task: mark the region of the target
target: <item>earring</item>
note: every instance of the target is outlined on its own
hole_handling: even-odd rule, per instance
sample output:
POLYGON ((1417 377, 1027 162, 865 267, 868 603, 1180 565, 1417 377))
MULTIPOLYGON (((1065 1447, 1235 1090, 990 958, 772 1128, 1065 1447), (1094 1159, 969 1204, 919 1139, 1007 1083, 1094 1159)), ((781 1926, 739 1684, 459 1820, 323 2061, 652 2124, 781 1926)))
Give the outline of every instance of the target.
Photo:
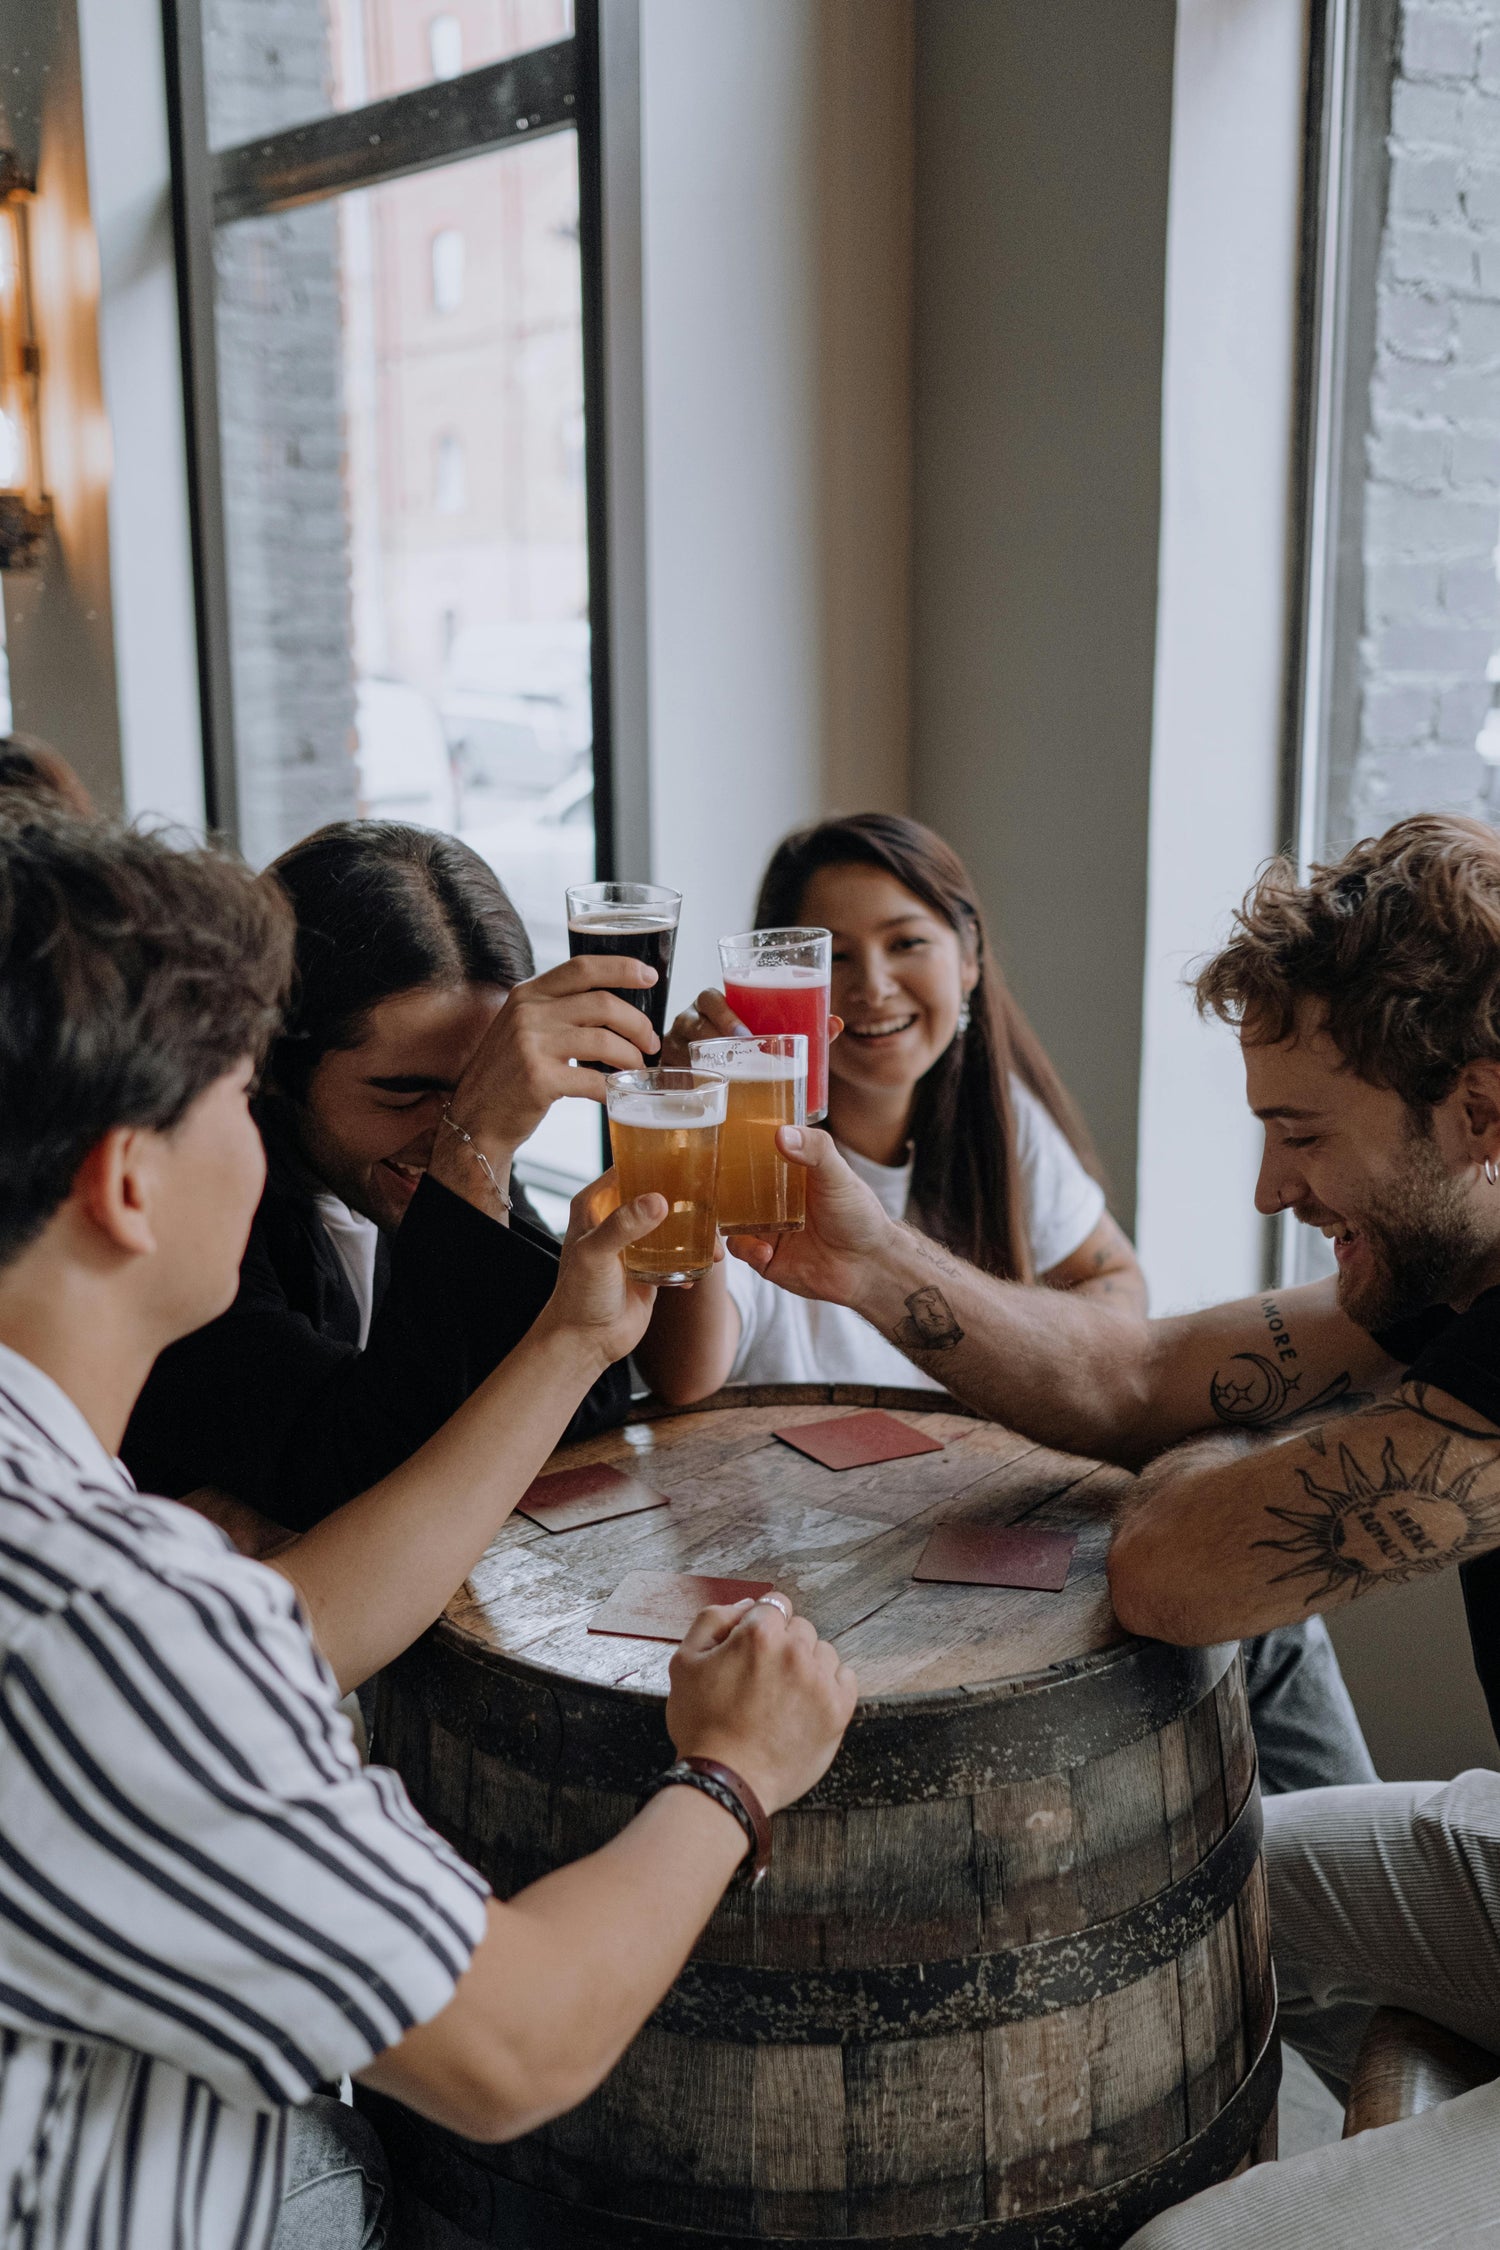
POLYGON ((1485 1158, 1483 1166, 1484 1175, 1488 1184, 1492 1186, 1500 1183, 1500 1174, 1497 1170, 1495 1162, 1492 1158, 1485 1158))
POLYGON ((966 998, 961 1004, 957 1019, 956 1032, 955 1036, 961 1038, 967 1033, 972 1019, 969 1002, 966 998))

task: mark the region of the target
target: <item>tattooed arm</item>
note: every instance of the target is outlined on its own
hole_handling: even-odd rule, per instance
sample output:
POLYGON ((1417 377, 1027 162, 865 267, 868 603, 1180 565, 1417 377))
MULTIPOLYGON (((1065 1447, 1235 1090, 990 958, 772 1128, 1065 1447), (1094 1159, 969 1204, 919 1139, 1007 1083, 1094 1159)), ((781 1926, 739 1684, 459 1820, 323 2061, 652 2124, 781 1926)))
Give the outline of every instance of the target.
POLYGON ((1260 1633, 1389 1586, 1444 1569, 1500 1545, 1500 1430, 1442 1391, 1414 1382, 1328 1426, 1295 1433, 1226 1462, 1213 1439, 1166 1455, 1145 1472, 1114 1541, 1108 1568, 1116 1612, 1127 1629, 1189 1646, 1260 1633))
POLYGON ((851 1305, 959 1398, 1043 1444, 1135 1465, 1204 1429, 1267 1430, 1308 1409, 1323 1412, 1349 1392, 1387 1389, 1400 1371, 1339 1309, 1331 1281, 1167 1321, 1149 1321, 1131 1299, 1111 1300, 1068 1290, 1024 1288, 980 1273, 913 1229, 892 1222, 822 1133, 808 1132, 803 1152, 808 1172, 808 1226, 771 1244, 737 1237, 730 1248, 794 1293, 851 1305))

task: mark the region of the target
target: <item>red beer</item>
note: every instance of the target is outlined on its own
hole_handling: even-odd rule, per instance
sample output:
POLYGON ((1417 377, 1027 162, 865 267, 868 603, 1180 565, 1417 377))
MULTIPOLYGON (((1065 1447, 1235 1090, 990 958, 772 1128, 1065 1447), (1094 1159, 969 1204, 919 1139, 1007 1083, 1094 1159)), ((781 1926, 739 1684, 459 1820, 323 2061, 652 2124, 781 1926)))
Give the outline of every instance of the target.
POLYGON ((803 928, 752 932, 718 941, 726 999, 739 1019, 753 1035, 804 1034, 808 1042, 807 1117, 813 1123, 826 1116, 828 1095, 828 1022, 831 974, 831 936, 827 930, 803 928))

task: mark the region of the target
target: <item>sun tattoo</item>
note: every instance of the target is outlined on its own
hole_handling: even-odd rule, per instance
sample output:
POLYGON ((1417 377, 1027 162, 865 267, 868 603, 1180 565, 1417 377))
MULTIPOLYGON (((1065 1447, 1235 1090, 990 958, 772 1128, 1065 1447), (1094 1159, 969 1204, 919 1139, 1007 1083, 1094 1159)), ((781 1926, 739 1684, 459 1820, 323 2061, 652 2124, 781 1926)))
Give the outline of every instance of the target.
POLYGON ((1307 1468, 1296 1469, 1311 1508, 1271 1507, 1267 1512, 1289 1528, 1290 1536, 1254 1543, 1293 1559, 1272 1583, 1309 1579, 1308 1605, 1330 1595, 1359 1593, 1382 1582, 1392 1583, 1434 1573, 1493 1542, 1473 1522, 1468 1504, 1477 1481, 1495 1462, 1479 1461, 1448 1475, 1444 1465, 1453 1440, 1444 1436, 1418 1465, 1409 1469, 1398 1459, 1394 1439, 1388 1437, 1381 1450, 1379 1481, 1362 1467, 1344 1443, 1337 1450, 1342 1485, 1320 1484, 1307 1468))

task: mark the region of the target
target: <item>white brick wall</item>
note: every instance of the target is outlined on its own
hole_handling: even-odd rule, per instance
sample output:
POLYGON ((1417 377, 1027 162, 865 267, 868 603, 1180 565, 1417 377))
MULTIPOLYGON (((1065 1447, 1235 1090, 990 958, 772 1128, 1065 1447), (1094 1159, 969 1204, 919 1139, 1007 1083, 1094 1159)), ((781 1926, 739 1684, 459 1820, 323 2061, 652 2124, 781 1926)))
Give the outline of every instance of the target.
POLYGON ((1495 551, 1500 522, 1500 0, 1402 0, 1400 53, 1392 100, 1390 194, 1379 270, 1376 356, 1371 383, 1364 535, 1365 588, 1359 748, 1353 776, 1330 814, 1332 848, 1419 808, 1499 813, 1489 799, 1491 772, 1473 746, 1490 701, 1485 666, 1500 637, 1495 551))

